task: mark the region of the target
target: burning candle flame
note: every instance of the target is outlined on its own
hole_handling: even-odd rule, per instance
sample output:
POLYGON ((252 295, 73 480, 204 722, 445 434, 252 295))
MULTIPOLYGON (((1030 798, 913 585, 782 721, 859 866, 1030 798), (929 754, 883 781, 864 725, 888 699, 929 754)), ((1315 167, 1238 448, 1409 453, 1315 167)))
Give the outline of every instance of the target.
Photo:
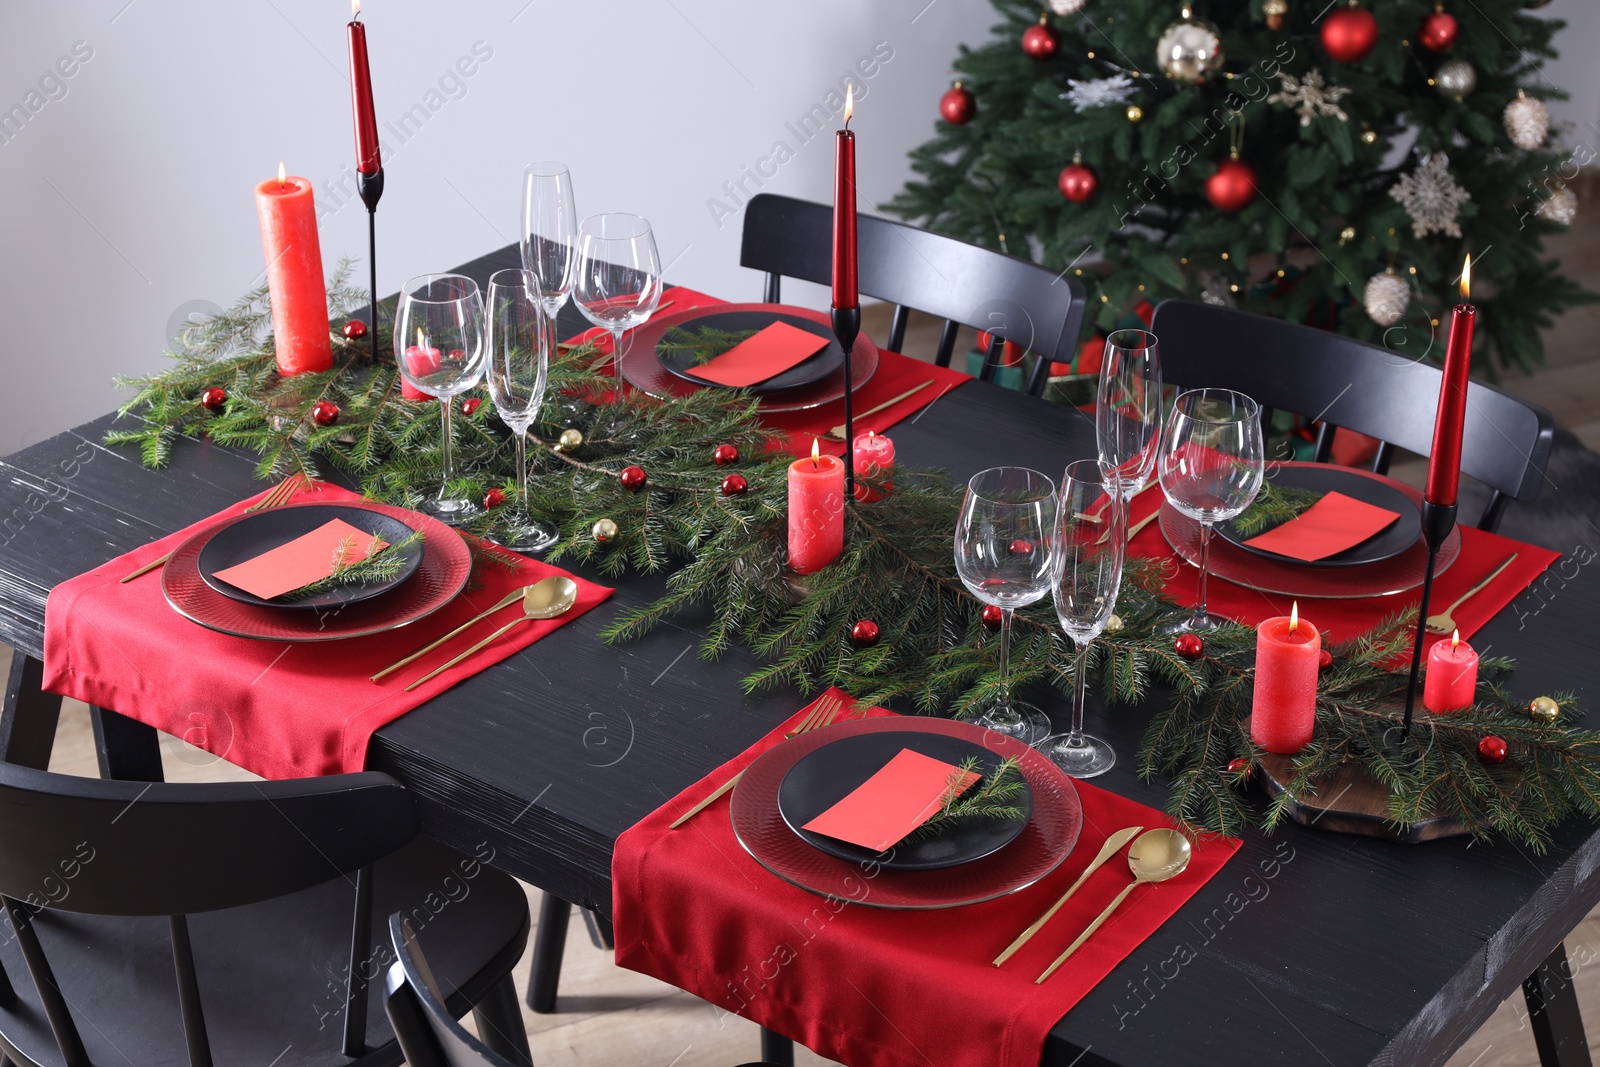
POLYGON ((1453 631, 1452 638, 1452 643, 1451 645, 1453 651, 1460 645, 1460 638, 1459 627, 1453 631))
POLYGON ((843 113, 845 124, 847 129, 853 115, 854 106, 853 101, 853 82, 847 82, 847 95, 843 113))
POLYGON ((353 21, 358 19, 360 14, 360 0, 351 0, 351 17, 353 21))
POLYGON ((1298 628, 1298 608, 1297 601, 1293 601, 1292 604, 1289 629, 1290 633, 1296 632, 1298 628))
POLYGON ((1460 294, 1462 299, 1466 300, 1470 299, 1471 276, 1471 258, 1470 253, 1466 256, 1460 282, 1460 294))
POLYGON ((814 436, 813 443, 813 448, 811 454, 811 458, 814 470, 819 469, 820 451, 820 446, 819 439, 814 436))
POLYGON ((278 179, 280 186, 280 190, 285 186, 286 180, 286 171, 284 163, 280 161, 278 172, 278 179))
POLYGON ((417 348, 426 353, 426 345, 424 329, 420 326, 416 328, 417 348))

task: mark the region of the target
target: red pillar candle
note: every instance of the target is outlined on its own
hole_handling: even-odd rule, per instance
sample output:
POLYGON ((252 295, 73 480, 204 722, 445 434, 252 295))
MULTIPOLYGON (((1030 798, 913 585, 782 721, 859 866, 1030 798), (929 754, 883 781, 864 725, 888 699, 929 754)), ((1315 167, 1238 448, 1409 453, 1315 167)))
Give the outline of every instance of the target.
POLYGON ((417 402, 425 402, 436 398, 412 385, 407 375, 412 378, 423 378, 438 371, 441 361, 441 351, 436 347, 422 345, 425 338, 420 327, 417 331, 417 339, 419 343, 408 346, 405 352, 405 362, 401 379, 402 399, 417 402))
POLYGON ((347 24, 349 64, 355 137, 357 153, 357 172, 369 175, 381 170, 381 159, 371 84, 364 26, 359 20, 360 8, 359 0, 352 0, 352 21, 347 24))
POLYGON ((843 546, 844 492, 844 462, 836 456, 821 455, 818 443, 814 440, 812 455, 791 463, 788 473, 788 543, 790 568, 801 575, 818 572, 839 556, 843 546))
POLYGON ((1470 297, 1470 254, 1464 265, 1460 287, 1463 302, 1453 309, 1425 490, 1425 499, 1434 505, 1448 506, 1456 503, 1458 490, 1473 336, 1476 308, 1467 302, 1470 297))
POLYGON ((853 84, 848 86, 844 112, 845 128, 837 132, 834 202, 832 279, 832 307, 840 309, 852 309, 859 306, 857 267, 855 152, 855 136, 848 128, 853 112, 853 84))
POLYGON ((1475 701, 1479 657, 1471 645, 1461 641, 1457 629, 1449 642, 1440 640, 1430 648, 1424 686, 1423 701, 1426 710, 1437 713, 1455 712, 1472 706, 1475 701))
POLYGON ((333 363, 326 293, 317 228, 312 184, 305 178, 285 175, 281 163, 278 177, 259 183, 255 192, 265 256, 277 367, 282 376, 327 370, 333 363))
POLYGON ((1251 736, 1256 745, 1272 753, 1291 754, 1299 752, 1312 738, 1315 719, 1316 695, 1321 646, 1320 633, 1310 622, 1298 619, 1297 602, 1288 617, 1269 618, 1258 626, 1257 649, 1252 707, 1251 736))
MULTIPOLYGON (((857 479, 856 495, 858 499, 870 501, 878 499, 878 494, 860 482, 864 479, 882 480, 893 471, 895 452, 893 443, 888 437, 869 432, 855 436, 852 452, 853 471, 857 479)), ((893 486, 886 483, 883 487, 886 491, 893 486)))

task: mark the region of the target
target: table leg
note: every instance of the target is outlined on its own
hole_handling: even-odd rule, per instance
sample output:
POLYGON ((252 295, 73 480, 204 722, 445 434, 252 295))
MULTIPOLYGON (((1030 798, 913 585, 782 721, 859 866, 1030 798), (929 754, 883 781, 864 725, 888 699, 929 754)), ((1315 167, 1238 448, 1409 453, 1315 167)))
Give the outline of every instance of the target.
POLYGON ((164 782, 158 731, 152 727, 107 709, 91 706, 91 717, 101 778, 131 781, 164 782))
POLYGON ((1571 970, 1562 944, 1558 943, 1548 957, 1522 984, 1540 1062, 1545 1067, 1592 1067, 1571 970))
POLYGON ((54 742, 61 706, 61 697, 43 691, 41 686, 43 666, 41 660, 14 650, 0 717, 0 760, 37 769, 47 769, 54 742))
POLYGON ((761 1034, 761 1053, 763 1062, 778 1067, 794 1067, 794 1049, 792 1039, 762 1027, 761 1034))
POLYGON ((536 1013, 547 1014, 555 1012, 558 987, 572 905, 548 892, 544 892, 536 931, 527 998, 528 1007, 536 1013))
POLYGON ((589 908, 584 908, 582 913, 591 941, 598 950, 611 951, 615 949, 614 929, 611 921, 589 908))

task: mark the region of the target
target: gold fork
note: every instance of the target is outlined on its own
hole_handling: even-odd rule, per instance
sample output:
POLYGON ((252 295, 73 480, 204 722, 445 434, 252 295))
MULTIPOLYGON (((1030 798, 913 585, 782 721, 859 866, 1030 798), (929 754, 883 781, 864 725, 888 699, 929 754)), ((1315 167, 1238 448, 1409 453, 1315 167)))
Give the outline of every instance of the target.
MULTIPOLYGON (((244 509, 245 513, 249 513, 273 508, 288 502, 303 487, 310 483, 303 473, 296 472, 281 482, 258 502, 244 509)), ((119 584, 124 584, 165 565, 171 557, 171 553, 167 553, 142 566, 119 580, 119 584)))
MULTIPOLYGON (((831 724, 842 709, 844 703, 837 697, 825 694, 795 729, 786 735, 786 740, 831 724)), ((742 777, 742 770, 669 825, 669 829, 676 829, 732 790, 742 777)))

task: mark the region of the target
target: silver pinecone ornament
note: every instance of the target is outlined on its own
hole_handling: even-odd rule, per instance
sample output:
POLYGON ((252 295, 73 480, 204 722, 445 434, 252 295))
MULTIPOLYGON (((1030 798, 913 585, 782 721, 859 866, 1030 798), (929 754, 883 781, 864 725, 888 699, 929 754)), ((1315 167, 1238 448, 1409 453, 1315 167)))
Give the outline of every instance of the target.
POLYGON ((1517 97, 1506 106, 1503 113, 1503 125, 1510 139, 1518 148, 1532 152, 1544 143, 1550 127, 1550 114, 1546 105, 1540 100, 1526 96, 1525 92, 1519 89, 1517 97))
POLYGON ((1564 183, 1557 181, 1549 194, 1534 213, 1539 217, 1563 226, 1569 226, 1575 218, 1578 206, 1578 199, 1575 193, 1564 183))
POLYGON ((1048 5, 1051 11, 1059 16, 1067 16, 1075 14, 1082 10, 1086 5, 1087 0, 1048 0, 1048 5))
POLYGON ((1404 277, 1391 266, 1385 271, 1375 274, 1367 281, 1363 296, 1363 304, 1368 315, 1378 324, 1385 327, 1392 326, 1402 318, 1410 304, 1411 296, 1410 286, 1404 277))

